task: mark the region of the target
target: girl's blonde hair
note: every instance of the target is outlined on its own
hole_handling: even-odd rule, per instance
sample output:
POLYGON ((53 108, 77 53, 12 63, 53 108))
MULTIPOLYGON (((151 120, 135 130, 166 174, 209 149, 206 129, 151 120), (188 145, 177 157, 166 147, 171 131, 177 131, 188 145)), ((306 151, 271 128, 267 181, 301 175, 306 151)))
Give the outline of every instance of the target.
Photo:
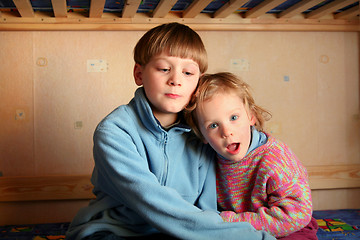
POLYGON ((214 74, 205 74, 200 78, 198 87, 192 97, 189 104, 185 110, 185 118, 187 122, 193 129, 196 135, 202 139, 204 138, 199 129, 198 124, 198 120, 196 114, 196 110, 202 102, 206 101, 210 99, 216 94, 220 92, 235 92, 243 101, 246 110, 254 116, 256 121, 255 124, 256 130, 263 131, 265 121, 269 120, 271 117, 271 113, 265 109, 255 104, 255 102, 250 91, 250 86, 245 82, 240 79, 233 74, 228 72, 221 72, 214 74))
POLYGON ((151 59, 151 58, 159 54, 164 53, 177 57, 191 59, 198 63, 201 73, 203 73, 207 70, 208 64, 207 53, 203 43, 199 35, 189 27, 180 23, 172 22, 174 23, 163 24, 151 29, 143 35, 134 48, 134 61, 144 67, 151 59))

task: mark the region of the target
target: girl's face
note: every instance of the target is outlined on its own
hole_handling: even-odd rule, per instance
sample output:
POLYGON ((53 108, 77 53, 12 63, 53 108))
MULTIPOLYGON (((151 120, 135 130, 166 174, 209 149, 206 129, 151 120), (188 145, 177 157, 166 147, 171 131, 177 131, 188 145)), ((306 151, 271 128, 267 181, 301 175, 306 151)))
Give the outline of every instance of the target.
POLYGON ((226 159, 234 161, 239 161, 244 158, 248 150, 251 140, 251 126, 255 124, 255 117, 247 111, 241 98, 234 92, 219 92, 210 99, 200 104, 197 109, 196 112, 198 120, 199 128, 205 139, 217 153, 226 159))
POLYGON ((135 65, 134 74, 136 84, 140 86, 143 85, 145 90, 146 95, 150 103, 154 115, 164 127, 171 125, 176 121, 178 113, 183 110, 188 103, 198 83, 200 75, 200 70, 198 64, 191 59, 170 56, 166 54, 161 54, 152 58, 145 66, 135 65))

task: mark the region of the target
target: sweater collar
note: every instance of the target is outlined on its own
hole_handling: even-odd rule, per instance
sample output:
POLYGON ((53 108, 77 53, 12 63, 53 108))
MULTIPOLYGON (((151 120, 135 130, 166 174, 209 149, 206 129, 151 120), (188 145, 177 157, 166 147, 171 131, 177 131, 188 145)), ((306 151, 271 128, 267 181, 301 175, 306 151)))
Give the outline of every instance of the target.
POLYGON ((174 124, 170 127, 165 130, 161 125, 154 115, 151 108, 147 98, 143 87, 139 87, 135 92, 135 98, 134 98, 137 108, 137 110, 142 122, 146 127, 149 130, 153 132, 160 132, 158 131, 164 132, 173 131, 190 132, 191 130, 189 126, 185 124, 184 123, 183 118, 180 118, 178 122, 174 124))

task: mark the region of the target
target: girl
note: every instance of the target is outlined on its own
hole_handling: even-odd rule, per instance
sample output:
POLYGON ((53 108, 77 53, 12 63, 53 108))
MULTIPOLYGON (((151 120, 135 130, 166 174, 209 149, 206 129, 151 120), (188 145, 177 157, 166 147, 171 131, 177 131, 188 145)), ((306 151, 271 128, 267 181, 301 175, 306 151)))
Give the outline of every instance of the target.
POLYGON ((226 222, 249 222, 258 230, 265 230, 277 238, 282 237, 289 239, 317 239, 316 235, 317 227, 316 221, 312 217, 312 207, 311 194, 306 170, 286 144, 275 139, 263 130, 264 122, 271 117, 269 112, 255 104, 254 100, 249 91, 249 86, 231 73, 206 74, 200 79, 198 88, 187 108, 186 119, 195 132, 205 143, 209 143, 217 153, 217 195, 218 203, 222 210, 221 215, 226 222))

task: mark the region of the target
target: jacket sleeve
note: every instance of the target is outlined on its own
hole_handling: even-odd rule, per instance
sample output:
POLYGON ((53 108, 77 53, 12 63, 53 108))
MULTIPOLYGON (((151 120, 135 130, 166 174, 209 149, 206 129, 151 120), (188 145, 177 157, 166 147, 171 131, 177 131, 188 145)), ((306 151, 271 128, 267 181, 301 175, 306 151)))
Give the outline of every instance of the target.
MULTIPOLYGON (((161 185, 156 177, 149 169, 149 164, 145 158, 139 155, 136 144, 129 144, 134 141, 129 134, 123 133, 124 134, 115 133, 110 129, 97 130, 94 136, 94 155, 96 167, 95 191, 100 191, 113 199, 117 199, 122 203, 126 203, 126 207, 130 209, 152 226, 163 232, 182 239, 219 239, 225 236, 229 239, 275 239, 263 231, 256 231, 249 223, 224 223, 221 217, 215 211, 207 210, 202 210, 187 201, 174 189, 161 185)), ((204 176, 204 184, 208 181, 214 181, 211 165, 207 165, 210 179, 204 176)), ((200 197, 197 203, 205 208, 210 208, 209 203, 204 200, 200 197)), ((204 187, 202 190, 204 194, 209 194, 211 190, 204 187)))
POLYGON ((310 222, 312 213, 312 205, 310 188, 306 179, 299 179, 295 178, 280 186, 276 186, 276 181, 269 180, 268 184, 272 185, 272 191, 268 193, 268 203, 264 206, 258 208, 257 212, 248 212, 238 213, 227 211, 222 212, 221 215, 225 221, 234 222, 249 222, 258 230, 264 230, 276 237, 286 236, 303 228, 310 222))

